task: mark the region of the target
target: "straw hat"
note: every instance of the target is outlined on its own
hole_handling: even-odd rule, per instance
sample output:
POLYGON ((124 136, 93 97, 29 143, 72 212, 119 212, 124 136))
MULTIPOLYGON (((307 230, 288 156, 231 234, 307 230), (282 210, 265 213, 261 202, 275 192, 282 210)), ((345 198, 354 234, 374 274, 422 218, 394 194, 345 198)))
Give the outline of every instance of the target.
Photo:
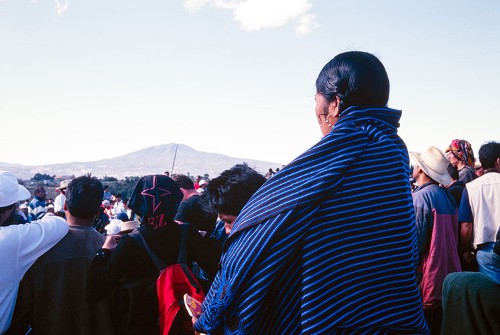
POLYGON ((447 169, 449 162, 444 152, 435 147, 431 146, 428 149, 421 153, 414 152, 410 152, 410 157, 414 160, 415 164, 422 168, 425 173, 432 179, 437 182, 443 185, 447 185, 451 183, 451 178, 447 171, 447 169))
POLYGON ((129 232, 140 227, 140 223, 141 222, 133 220, 135 221, 126 221, 120 224, 120 233, 124 233, 129 232))
POLYGON ((72 180, 64 180, 60 182, 60 186, 55 189, 58 190, 66 189, 71 181, 72 180))
POLYGON ((120 227, 123 222, 121 220, 117 219, 112 219, 109 224, 104 227, 104 228, 107 232, 107 235, 115 235, 120 233, 120 227))

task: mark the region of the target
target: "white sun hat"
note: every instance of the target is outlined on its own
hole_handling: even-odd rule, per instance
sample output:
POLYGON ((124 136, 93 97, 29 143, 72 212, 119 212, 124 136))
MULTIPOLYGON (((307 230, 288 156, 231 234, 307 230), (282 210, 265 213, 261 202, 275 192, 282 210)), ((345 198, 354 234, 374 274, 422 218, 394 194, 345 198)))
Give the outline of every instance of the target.
POLYGON ((31 197, 30 192, 23 186, 18 183, 18 179, 13 173, 6 171, 0 171, 0 207, 4 207, 9 206, 19 201, 25 200, 31 197))

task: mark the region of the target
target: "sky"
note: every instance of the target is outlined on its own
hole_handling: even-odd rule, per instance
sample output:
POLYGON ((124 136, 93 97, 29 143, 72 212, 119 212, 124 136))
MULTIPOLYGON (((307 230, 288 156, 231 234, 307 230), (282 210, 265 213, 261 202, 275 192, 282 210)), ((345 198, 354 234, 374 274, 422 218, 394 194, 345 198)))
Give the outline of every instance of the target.
POLYGON ((170 143, 181 143, 201 151, 286 164, 322 138, 314 112, 315 81, 322 67, 337 54, 351 50, 361 50, 375 54, 385 66, 391 82, 389 106, 403 111, 399 133, 411 151, 422 151, 432 145, 444 150, 454 137, 468 140, 476 152, 485 141, 499 140, 500 108, 496 99, 500 94, 500 1, 484 0, 403 1, 399 0, 245 0, 0 0, 0 162, 36 165, 98 160, 115 157, 152 146, 170 143))

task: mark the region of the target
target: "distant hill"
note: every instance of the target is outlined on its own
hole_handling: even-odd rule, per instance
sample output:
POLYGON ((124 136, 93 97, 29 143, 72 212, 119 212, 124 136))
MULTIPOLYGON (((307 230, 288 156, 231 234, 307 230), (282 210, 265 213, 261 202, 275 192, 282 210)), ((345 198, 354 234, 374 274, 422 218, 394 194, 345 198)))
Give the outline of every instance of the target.
POLYGON ((209 174, 210 178, 217 177, 220 173, 236 164, 245 162, 251 167, 263 174, 270 168, 275 169, 283 165, 279 163, 231 157, 222 154, 202 152, 183 144, 170 143, 147 148, 118 157, 90 162, 78 162, 59 164, 32 166, 4 163, 0 163, 0 169, 12 171, 19 179, 30 179, 37 173, 60 176, 65 175, 79 176, 89 172, 100 178, 107 176, 122 179, 129 176, 140 176, 171 171, 175 155, 174 173, 197 175, 209 174))

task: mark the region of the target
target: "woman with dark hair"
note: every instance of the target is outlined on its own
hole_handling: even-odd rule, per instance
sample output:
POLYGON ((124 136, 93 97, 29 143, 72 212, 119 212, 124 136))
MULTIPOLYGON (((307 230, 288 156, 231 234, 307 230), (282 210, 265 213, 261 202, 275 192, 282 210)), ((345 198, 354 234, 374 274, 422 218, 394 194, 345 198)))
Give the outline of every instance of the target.
MULTIPOLYGON (((114 321, 116 334, 160 334, 158 323, 158 303, 156 293, 156 289, 139 296, 132 297, 130 301, 125 300, 120 287, 129 287, 144 280, 154 282, 159 274, 159 270, 146 250, 129 235, 113 235, 108 236, 103 246, 94 259, 89 272, 87 296, 88 301, 95 302, 100 300, 107 296, 110 292, 114 291, 114 321)), ((183 196, 177 184, 171 179, 164 175, 151 175, 140 178, 129 202, 129 206, 141 219, 142 224, 138 231, 152 251, 161 259, 166 266, 176 264, 179 256, 181 229, 178 223, 174 221, 174 217, 183 196)), ((217 269, 219 258, 217 254, 207 245, 194 227, 190 226, 186 242, 187 260, 188 265, 195 261, 213 278, 217 269)))
POLYGON ((196 330, 203 333, 274 334, 323 334, 346 333, 381 334, 428 334, 416 278, 418 255, 415 219, 410 184, 408 180, 410 166, 407 148, 397 133, 401 111, 388 108, 389 82, 384 66, 374 55, 365 52, 353 51, 337 55, 321 71, 316 81, 315 112, 323 138, 266 182, 251 198, 238 216, 225 243, 219 271, 203 304, 204 312, 194 324, 196 330))

